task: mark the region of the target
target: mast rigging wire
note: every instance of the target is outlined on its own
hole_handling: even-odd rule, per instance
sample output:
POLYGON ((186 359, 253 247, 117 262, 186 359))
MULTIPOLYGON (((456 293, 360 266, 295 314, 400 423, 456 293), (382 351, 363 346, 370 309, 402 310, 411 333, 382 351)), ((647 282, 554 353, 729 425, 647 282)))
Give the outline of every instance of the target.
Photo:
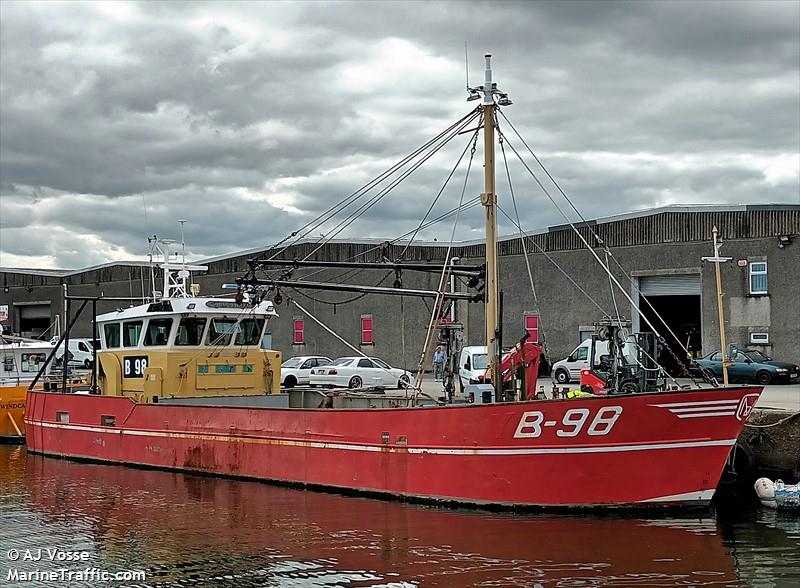
MULTIPOLYGON (((541 330, 542 336, 542 346, 544 351, 545 359, 549 365, 550 361, 548 350, 546 334, 541 319, 541 314, 530 262, 526 245, 520 228, 520 239, 530 285, 536 308, 539 313, 537 321, 537 329, 541 330)), ((502 134, 498 138, 500 145, 510 193, 514 210, 516 221, 516 226, 520 227, 521 225, 517 205, 506 154, 502 134)), ((495 126, 498 122, 495 117, 495 126)))
POLYGON ((479 111, 477 107, 466 115, 388 168, 349 195, 332 205, 322 213, 282 239, 265 251, 266 260, 275 258, 282 253, 292 245, 298 242, 316 229, 342 209, 347 207, 375 186, 389 177, 430 146, 453 129, 457 127, 466 120, 472 120, 479 111), (293 239, 294 240, 277 251, 276 248, 293 239))
MULTIPOLYGON (((468 181, 475 154, 480 125, 474 132, 471 138, 472 146, 470 152, 470 156, 465 175, 459 202, 458 211, 455 218, 440 278, 439 287, 437 291, 437 297, 428 327, 422 353, 419 362, 415 387, 415 401, 421 390, 422 383, 424 379, 424 368, 427 362, 433 331, 445 298, 443 290, 446 286, 452 267, 452 261, 450 256, 458 223, 468 181)), ((457 168, 463 158, 463 152, 456 165, 457 168)), ((455 167, 447 181, 452 177, 455 167)), ((441 190, 437 197, 441 195, 441 190)))
MULTIPOLYGON (((403 259, 409 247, 410 247, 419 231, 438 201, 463 158, 469 145, 469 141, 465 148, 439 191, 433 200, 419 224, 409 239, 399 257, 399 259, 403 259)), ((483 113, 478 120, 477 127, 471 138, 472 148, 470 155, 469 167, 467 173, 468 177, 475 151, 478 134, 482 126, 483 120, 483 113)), ((458 219, 463 201, 464 192, 466 184, 463 189, 457 210, 458 212, 456 220, 457 225, 458 219)), ((452 236, 449 247, 452 248, 452 236)))
MULTIPOLYGON (((537 249, 546 258, 569 280, 576 289, 580 292, 605 316, 610 316, 610 313, 585 291, 542 247, 527 235, 525 235, 520 225, 518 220, 516 221, 503 209, 498 204, 497 208, 519 231, 521 237, 529 240, 537 249)), ((657 366, 659 371, 671 380, 675 385, 680 386, 679 382, 673 377, 660 365, 656 359, 652 357, 637 343, 636 346, 641 352, 657 366)), ((637 357, 636 361, 644 370, 652 371, 643 366, 637 357)))
MULTIPOLYGON (((575 212, 598 243, 610 257, 639 294, 640 298, 644 300, 651 310, 686 354, 687 359, 694 363, 691 353, 657 311, 647 297, 642 294, 634 280, 614 256, 604 241, 591 226, 540 160, 513 125, 504 112, 500 111, 503 117, 523 144, 528 150, 555 187, 575 212)), ((542 185, 527 165, 525 165, 547 196, 556 207, 578 236, 590 250, 600 264, 604 267, 612 279, 610 271, 599 259, 580 233, 542 185)), ((631 303, 636 311, 653 330, 660 339, 664 340, 649 320, 641 311, 639 307, 626 292, 615 278, 613 278, 620 290, 631 303)), ((689 371, 674 353, 670 345, 666 345, 669 351, 683 368, 685 372, 691 376, 689 371)))
MULTIPOLYGON (((462 122, 445 140, 419 161, 415 163, 412 169, 407 171, 391 185, 384 189, 338 224, 331 230, 339 229, 322 243, 317 242, 317 246, 313 250, 303 257, 303 262, 314 254, 326 243, 384 197, 396 186, 427 161, 446 144, 460 133, 461 129, 471 123, 474 117, 462 122)), ((394 240, 396 241, 412 233, 412 240, 421 228, 429 226, 432 222, 425 225, 425 221, 448 185, 470 146, 472 142, 474 155, 474 144, 477 140, 478 128, 467 142, 459 157, 433 201, 421 223, 417 228, 394 240)), ((353 277, 365 270, 361 269, 347 270, 335 278, 342 279, 353 277)), ((463 206, 463 193, 460 204, 455 210, 458 217, 463 206)), ((409 241, 398 258, 402 259, 412 241, 409 241)), ((324 270, 320 269, 302 277, 308 277, 324 270)), ((446 218, 451 213, 447 213, 438 219, 446 218)), ((374 247, 360 255, 379 248, 374 247)), ((475 204, 479 203, 479 198, 475 198, 475 204)), ((285 274, 291 274, 291 270, 287 270, 285 274)), ((358 256, 351 256, 351 259, 358 256)))
MULTIPOLYGON (((512 143, 506 137, 505 139, 511 149, 551 202, 561 214, 587 249, 631 304, 632 306, 645 321, 659 338, 663 340, 663 338, 647 316, 642 313, 638 305, 626 291, 599 257, 592 247, 548 191, 533 171, 526 163, 512 143)), ((502 130, 498 129, 498 134, 502 134, 502 130)))
MULTIPOLYGON (((434 145, 420 160, 411 165, 410 169, 404 171, 399 177, 394 179, 389 185, 381 190, 369 200, 354 211, 349 214, 346 218, 335 225, 324 237, 314 249, 302 259, 306 260, 315 253, 324 245, 340 233, 357 219, 381 200, 393 189, 417 170, 463 130, 464 127, 468 126, 475 117, 474 116, 462 122, 443 139, 438 145, 434 145)), ((445 183, 446 187, 450 175, 445 183)))

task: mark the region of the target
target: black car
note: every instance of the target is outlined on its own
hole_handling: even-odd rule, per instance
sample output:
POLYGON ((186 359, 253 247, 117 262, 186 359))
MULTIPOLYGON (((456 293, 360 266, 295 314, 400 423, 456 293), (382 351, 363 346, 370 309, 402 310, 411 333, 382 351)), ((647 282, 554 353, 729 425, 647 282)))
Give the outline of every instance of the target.
MULTIPOLYGON (((755 382, 764 385, 774 382, 798 382, 800 378, 800 366, 791 363, 774 361, 758 350, 738 350, 732 359, 734 363, 728 367, 728 374, 731 381, 755 382)), ((717 351, 697 360, 697 364, 704 369, 710 370, 718 378, 722 378, 722 353, 717 351)))

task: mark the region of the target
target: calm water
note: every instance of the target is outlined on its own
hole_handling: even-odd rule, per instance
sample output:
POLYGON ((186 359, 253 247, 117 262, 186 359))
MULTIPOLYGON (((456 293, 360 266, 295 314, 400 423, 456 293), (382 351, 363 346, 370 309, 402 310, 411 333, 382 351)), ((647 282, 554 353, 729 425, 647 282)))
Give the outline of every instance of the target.
MULTIPOLYGON (((800 518, 754 507, 715 516, 631 518, 518 515, 442 509, 276 487, 267 484, 63 461, 26 454, 23 447, 0 446, 0 586, 62 586, 62 582, 8 582, 8 568, 23 570, 94 567, 108 571, 146 570, 145 582, 109 582, 104 586, 211 587, 350 587, 573 586, 800 586, 800 518), (51 547, 89 552, 89 563, 8 562, 8 550, 45 549, 51 547)), ((92 585, 79 580, 70 586, 92 585)))

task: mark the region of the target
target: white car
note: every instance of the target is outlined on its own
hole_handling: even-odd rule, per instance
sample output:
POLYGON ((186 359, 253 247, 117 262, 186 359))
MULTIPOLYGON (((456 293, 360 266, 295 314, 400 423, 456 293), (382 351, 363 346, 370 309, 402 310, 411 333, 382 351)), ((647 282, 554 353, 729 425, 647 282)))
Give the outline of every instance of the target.
POLYGON ((410 372, 395 368, 378 358, 352 357, 342 357, 325 366, 312 369, 310 376, 310 385, 357 388, 377 386, 388 388, 405 388, 410 384, 411 378, 410 372))
POLYGON ((331 358, 320 356, 300 356, 291 358, 282 363, 281 369, 281 377, 282 385, 287 388, 291 388, 297 385, 309 385, 309 376, 313 368, 326 365, 331 363, 331 358))

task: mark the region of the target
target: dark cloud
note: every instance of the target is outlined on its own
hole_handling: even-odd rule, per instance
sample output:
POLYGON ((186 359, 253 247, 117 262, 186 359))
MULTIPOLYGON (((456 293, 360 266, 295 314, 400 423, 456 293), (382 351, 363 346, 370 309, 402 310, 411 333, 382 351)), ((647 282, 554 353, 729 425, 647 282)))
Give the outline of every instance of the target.
MULTIPOLYGON (((799 202, 800 186, 800 4, 793 2, 687 2, 195 3, 1 3, 0 10, 0 265, 75 267, 144 255, 147 235, 176 235, 178 219, 186 219, 191 256, 203 257, 271 244, 310 220, 469 110, 464 101, 463 41, 470 45, 470 82, 479 83, 484 49, 494 52, 496 80, 515 100, 507 115, 588 218, 675 203, 799 202)), ((468 138, 463 136, 346 228, 340 236, 388 239, 415 229, 468 138)), ((525 149, 502 119, 521 223, 529 230, 564 221, 516 160, 510 148, 525 149)), ((456 240, 481 238, 482 209, 476 208, 461 215, 456 240)), ((431 212, 432 218, 457 204, 464 179, 462 168, 431 212)), ((420 239, 450 241, 453 218, 419 232, 420 239)), ((467 201, 482 191, 478 161, 466 190, 467 201)), ((513 214, 502 166, 497 178, 505 212, 513 214)), ((334 229, 337 219, 315 229, 314 236, 334 229)), ((501 232, 515 227, 500 215, 501 232)))

